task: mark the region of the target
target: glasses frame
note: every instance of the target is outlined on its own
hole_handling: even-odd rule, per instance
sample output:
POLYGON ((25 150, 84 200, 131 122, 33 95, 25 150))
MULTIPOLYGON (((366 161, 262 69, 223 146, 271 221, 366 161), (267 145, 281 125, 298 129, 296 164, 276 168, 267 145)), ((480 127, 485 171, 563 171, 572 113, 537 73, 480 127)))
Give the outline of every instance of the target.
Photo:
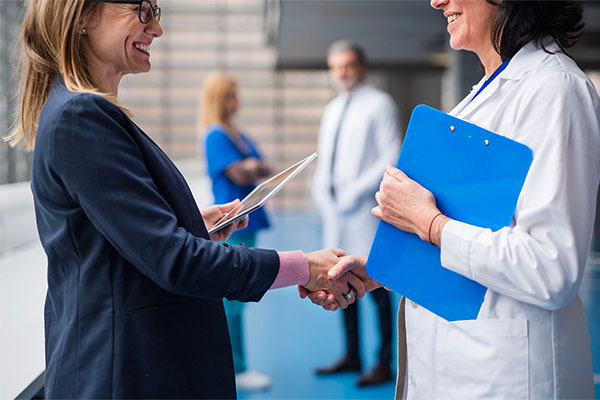
POLYGON ((149 0, 94 0, 97 1, 116 4, 136 4, 139 6, 138 11, 138 17, 139 21, 143 24, 148 24, 151 20, 153 16, 159 23, 161 16, 161 8, 157 6, 155 8, 149 0), (142 3, 148 3, 151 11, 151 17, 146 22, 142 18, 142 3))

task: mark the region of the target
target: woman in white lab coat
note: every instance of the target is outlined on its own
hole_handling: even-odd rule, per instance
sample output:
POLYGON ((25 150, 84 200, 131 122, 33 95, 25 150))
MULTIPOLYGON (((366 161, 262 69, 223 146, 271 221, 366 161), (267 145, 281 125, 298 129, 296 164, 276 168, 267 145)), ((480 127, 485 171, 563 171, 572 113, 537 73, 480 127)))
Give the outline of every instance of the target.
MULTIPOLYGON (((477 319, 450 323, 409 301, 402 304, 399 315, 399 360, 398 395, 410 398, 529 398, 533 399, 594 398, 590 342, 585 312, 577 293, 581 282, 591 240, 600 172, 600 100, 591 82, 564 51, 579 37, 582 26, 582 3, 570 1, 432 0, 431 6, 442 11, 447 19, 451 48, 475 51, 484 67, 486 76, 450 114, 525 144, 533 150, 534 158, 519 199, 511 225, 495 232, 448 218, 437 209, 434 196, 399 170, 388 166, 378 193, 374 215, 441 248, 441 263, 445 267, 478 282, 488 288, 477 319)), ((348 257, 331 270, 330 277, 351 269, 364 271, 365 257, 348 257)), ((336 304, 318 300, 313 292, 310 298, 329 309, 336 304)))

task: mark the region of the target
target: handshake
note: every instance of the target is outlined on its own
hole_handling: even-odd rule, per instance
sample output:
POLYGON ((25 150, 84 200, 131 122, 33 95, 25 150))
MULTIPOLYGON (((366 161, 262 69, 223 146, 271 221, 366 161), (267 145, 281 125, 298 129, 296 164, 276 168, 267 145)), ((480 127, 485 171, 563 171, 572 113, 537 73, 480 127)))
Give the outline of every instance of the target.
POLYGON ((308 297, 311 301, 327 310, 336 310, 340 307, 344 309, 358 298, 360 299, 368 292, 383 286, 368 276, 366 272, 366 264, 367 256, 353 255, 347 256, 343 250, 335 249, 325 249, 306 254, 309 266, 309 281, 304 285, 299 287, 300 298, 308 297))

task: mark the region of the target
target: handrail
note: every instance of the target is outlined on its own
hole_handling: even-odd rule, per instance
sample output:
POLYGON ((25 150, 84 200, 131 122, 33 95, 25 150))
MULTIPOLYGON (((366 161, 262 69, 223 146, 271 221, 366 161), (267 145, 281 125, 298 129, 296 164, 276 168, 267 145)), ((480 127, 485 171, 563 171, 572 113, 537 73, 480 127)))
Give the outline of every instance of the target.
POLYGON ((17 400, 25 400, 40 399, 44 399, 45 370, 30 384, 14 399, 17 400))

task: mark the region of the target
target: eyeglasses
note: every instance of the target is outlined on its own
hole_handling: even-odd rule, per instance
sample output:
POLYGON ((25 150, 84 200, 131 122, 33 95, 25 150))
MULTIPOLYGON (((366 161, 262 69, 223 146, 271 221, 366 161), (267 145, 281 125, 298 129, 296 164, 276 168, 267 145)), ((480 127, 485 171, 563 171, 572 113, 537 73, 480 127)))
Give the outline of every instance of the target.
POLYGON ((110 3, 119 4, 138 4, 138 16, 141 23, 146 24, 150 22, 152 15, 159 23, 161 16, 161 8, 157 6, 154 8, 149 0, 92 0, 95 1, 106 2, 110 3))

